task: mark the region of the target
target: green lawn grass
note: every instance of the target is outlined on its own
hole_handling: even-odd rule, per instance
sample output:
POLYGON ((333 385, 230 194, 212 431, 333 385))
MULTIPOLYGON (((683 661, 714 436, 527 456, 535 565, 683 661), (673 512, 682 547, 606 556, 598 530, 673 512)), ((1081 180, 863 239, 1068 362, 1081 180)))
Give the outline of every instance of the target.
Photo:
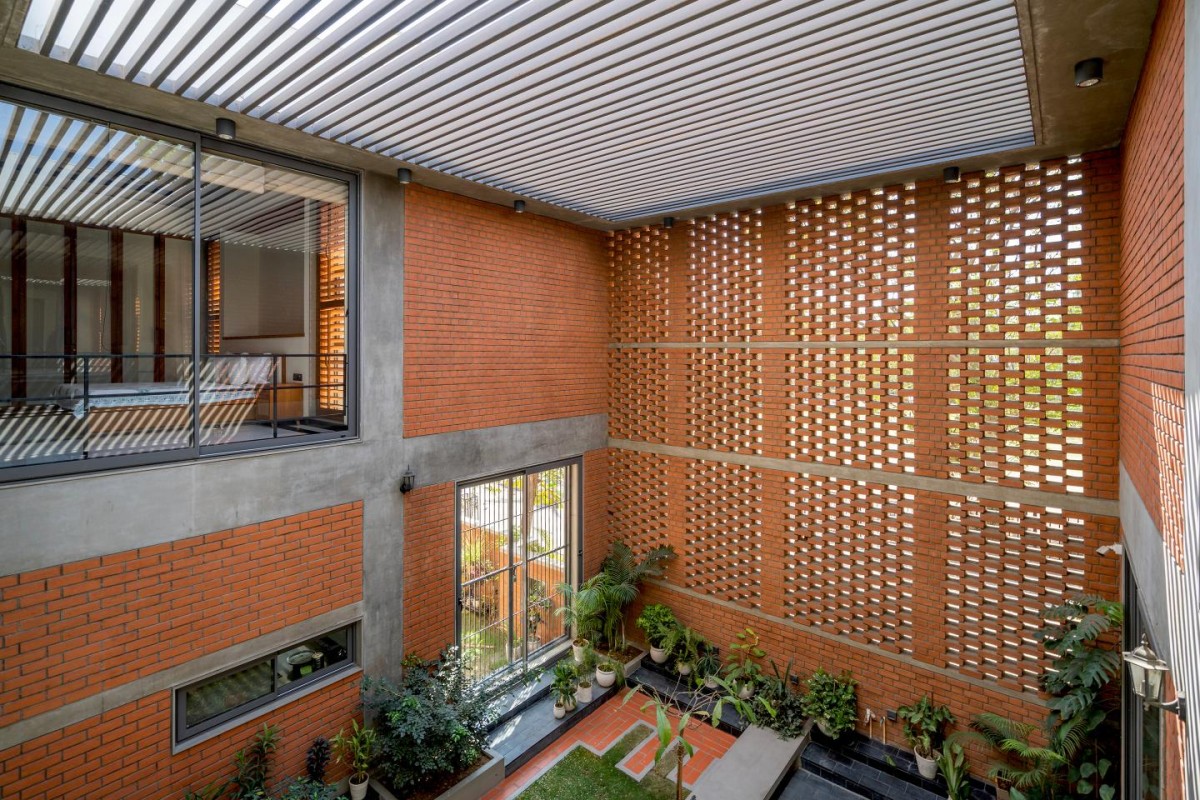
POLYGON ((646 800, 674 800, 674 785, 655 773, 660 772, 657 768, 640 783, 627 774, 616 768, 616 764, 653 733, 648 726, 637 726, 600 757, 581 746, 574 748, 518 796, 518 800, 646 800))

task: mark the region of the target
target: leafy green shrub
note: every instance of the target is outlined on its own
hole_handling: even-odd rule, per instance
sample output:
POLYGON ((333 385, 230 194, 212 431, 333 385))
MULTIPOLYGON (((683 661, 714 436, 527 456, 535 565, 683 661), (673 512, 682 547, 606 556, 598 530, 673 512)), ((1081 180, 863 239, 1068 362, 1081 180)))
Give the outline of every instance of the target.
POLYGON ((307 777, 291 779, 284 787, 282 791, 278 796, 278 800, 336 800, 340 797, 340 793, 335 786, 325 784, 307 777))
POLYGON ((331 753, 331 745, 328 739, 322 736, 315 739, 307 752, 306 759, 306 765, 307 777, 312 781, 319 784, 323 784, 331 753))
POLYGON ((847 670, 839 676, 835 676, 820 668, 806 682, 807 691, 801 702, 804 713, 815 720, 825 734, 835 739, 845 732, 854 729, 857 717, 856 692, 857 683, 847 670))
POLYGON ((801 735, 807 718, 803 705, 803 695, 792 689, 792 661, 788 663, 782 674, 773 660, 771 666, 774 674, 762 679, 759 696, 775 710, 766 726, 777 732, 782 738, 795 738, 801 735))
POLYGON ((898 716, 904 723, 904 736, 915 753, 925 758, 933 759, 942 741, 942 732, 945 725, 953 723, 955 719, 949 708, 943 705, 934 705, 927 693, 915 704, 908 706, 901 706, 898 710, 898 716))
POLYGON ((266 796, 266 786, 269 779, 271 758, 278 745, 278 728, 264 724, 262 731, 258 732, 250 746, 236 753, 234 759, 236 773, 229 786, 230 795, 233 800, 254 800, 266 796))
POLYGON ((654 647, 660 647, 670 632, 679 626, 679 622, 670 608, 662 604, 650 604, 645 606, 636 621, 636 625, 643 631, 646 636, 648 644, 654 647))
POLYGON ((437 660, 425 661, 411 656, 405 660, 401 685, 397 685, 384 678, 366 678, 363 682, 363 703, 375 713, 376 744, 375 773, 394 789, 405 793, 469 767, 480 757, 486 744, 488 728, 494 717, 490 701, 522 680, 524 676, 485 685, 473 684, 468 676, 466 661, 456 647, 450 647, 437 660))

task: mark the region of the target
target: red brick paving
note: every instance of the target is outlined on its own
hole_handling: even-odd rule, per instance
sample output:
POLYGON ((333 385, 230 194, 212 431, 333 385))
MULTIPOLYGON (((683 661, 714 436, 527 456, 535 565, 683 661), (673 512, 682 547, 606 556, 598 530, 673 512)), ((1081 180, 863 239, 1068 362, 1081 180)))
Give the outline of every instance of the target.
MULTIPOLYGON (((615 696, 506 779, 501 785, 484 796, 483 800, 508 800, 515 797, 539 776, 547 768, 580 743, 586 744, 598 752, 607 750, 639 721, 644 721, 653 728, 656 723, 653 707, 642 712, 643 697, 637 697, 623 705, 624 692, 615 696)), ((734 736, 715 729, 705 721, 693 719, 689 725, 687 737, 697 751, 696 756, 684 763, 685 784, 692 785, 707 767, 726 753, 735 740, 734 736)), ((638 747, 628 763, 630 770, 636 772, 644 769, 652 762, 656 747, 652 739, 638 747)))

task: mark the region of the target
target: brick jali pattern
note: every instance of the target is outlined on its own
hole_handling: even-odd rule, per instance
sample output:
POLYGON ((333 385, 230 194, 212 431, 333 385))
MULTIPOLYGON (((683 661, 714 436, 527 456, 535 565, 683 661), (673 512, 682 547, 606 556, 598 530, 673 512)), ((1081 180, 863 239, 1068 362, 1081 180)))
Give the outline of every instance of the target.
MULTIPOLYGON (((1117 153, 1106 151, 965 175, 958 185, 935 180, 803 200, 783 206, 681 222, 665 234, 654 227, 612 236, 614 307, 623 309, 610 333, 612 437, 702 451, 695 460, 675 453, 616 455, 610 509, 615 535, 671 541, 682 554, 666 585, 687 591, 695 625, 704 617, 720 643, 742 627, 779 619, 777 632, 800 650, 819 650, 833 639, 872 649, 875 690, 909 698, 915 688, 879 668, 882 653, 1002 687, 1034 716, 1038 703, 1031 677, 1045 662, 1031 636, 1040 610, 1077 586, 1117 596, 1115 561, 1095 554, 1095 547, 1118 538, 1114 518, 1061 510, 1059 504, 1116 500, 1117 296, 1120 203, 1117 153), (739 463, 756 455, 793 463, 794 473, 739 463), (622 285, 650 302, 642 323, 622 285), (1015 507, 986 498, 1011 490, 1024 491, 1015 507), (629 506, 643 482, 655 499, 629 506), (644 356, 632 345, 656 345, 644 356)), ((964 718, 985 708, 973 683, 955 712, 964 718)), ((828 667, 852 666, 851 651, 831 646, 828 667)))

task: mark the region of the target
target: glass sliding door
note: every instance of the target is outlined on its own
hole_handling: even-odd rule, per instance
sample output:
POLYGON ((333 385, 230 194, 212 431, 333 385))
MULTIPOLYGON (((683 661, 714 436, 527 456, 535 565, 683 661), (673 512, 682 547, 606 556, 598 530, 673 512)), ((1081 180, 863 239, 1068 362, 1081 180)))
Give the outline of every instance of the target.
POLYGON ((511 667, 523 668, 532 660, 565 640, 567 632, 557 610, 563 604, 559 585, 575 581, 572 554, 577 547, 578 464, 570 463, 519 471, 458 487, 458 642, 477 681, 511 667))

